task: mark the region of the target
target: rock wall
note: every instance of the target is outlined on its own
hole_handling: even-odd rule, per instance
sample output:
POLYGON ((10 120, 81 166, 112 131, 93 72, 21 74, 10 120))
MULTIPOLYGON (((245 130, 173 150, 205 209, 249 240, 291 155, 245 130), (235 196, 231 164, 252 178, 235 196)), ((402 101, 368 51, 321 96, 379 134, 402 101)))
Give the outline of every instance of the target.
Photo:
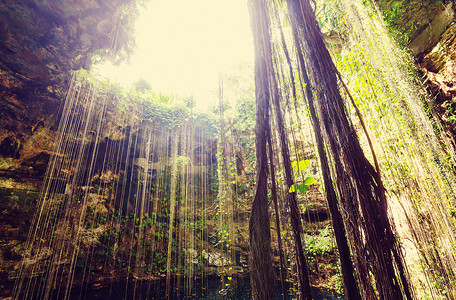
POLYGON ((133 43, 131 34, 132 22, 135 14, 131 12, 136 1, 126 0, 103 1, 99 0, 69 1, 41 0, 28 1, 24 0, 4 0, 0 6, 0 120, 0 177, 11 179, 22 183, 29 182, 28 188, 37 189, 41 183, 53 145, 53 137, 58 124, 58 117, 70 75, 70 71, 89 67, 93 53, 105 54, 113 51, 119 57, 128 52, 133 43))
POLYGON ((11 294, 14 281, 10 279, 14 275, 17 265, 20 261, 24 253, 25 243, 39 197, 39 192, 20 189, 0 188, 0 279, 0 297, 5 297, 11 294))
POLYGON ((54 145, 54 139, 71 71, 90 67, 92 54, 97 53, 101 55, 116 53, 118 59, 128 52, 133 43, 131 34, 132 21, 136 14, 130 12, 135 8, 135 0, 86 0, 78 1, 62 0, 3 0, 0 4, 0 245, 0 297, 10 295, 11 287, 8 280, 22 256, 25 243, 39 197, 39 192, 54 145))
POLYGON ((376 3, 387 25, 398 32, 416 59, 418 68, 425 78, 426 83, 434 98, 431 108, 446 128, 453 142, 456 132, 456 18, 456 4, 452 1, 441 1, 433 0, 419 1, 415 0, 409 1, 396 0, 392 1, 380 0, 376 3))

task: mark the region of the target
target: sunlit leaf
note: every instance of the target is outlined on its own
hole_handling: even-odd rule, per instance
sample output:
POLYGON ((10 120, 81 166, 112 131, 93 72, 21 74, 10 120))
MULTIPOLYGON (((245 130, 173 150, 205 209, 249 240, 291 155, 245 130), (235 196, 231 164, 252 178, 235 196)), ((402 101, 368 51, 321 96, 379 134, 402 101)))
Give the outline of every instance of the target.
POLYGON ((292 168, 295 168, 296 170, 297 162, 298 161, 293 161, 291 164, 292 168))
POLYGON ((307 178, 304 183, 306 186, 309 186, 315 183, 317 181, 313 178, 307 178))
POLYGON ((303 170, 307 168, 309 166, 310 160, 303 160, 299 161, 297 169, 298 172, 303 170))
POLYGON ((296 187, 294 183, 293 185, 291 185, 289 189, 289 193, 297 192, 296 191, 296 187))

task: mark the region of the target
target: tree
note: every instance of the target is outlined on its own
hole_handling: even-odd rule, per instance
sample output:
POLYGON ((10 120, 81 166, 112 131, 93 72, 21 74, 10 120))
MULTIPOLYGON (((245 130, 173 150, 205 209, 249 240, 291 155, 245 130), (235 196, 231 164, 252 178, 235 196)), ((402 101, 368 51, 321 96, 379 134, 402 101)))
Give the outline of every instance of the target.
MULTIPOLYGON (((268 8, 266 2, 261 0, 251 1, 252 26, 255 48, 255 81, 257 108, 256 125, 257 182, 249 226, 250 232, 252 294, 255 299, 272 299, 273 277, 263 273, 273 266, 269 266, 271 260, 270 247, 270 237, 268 209, 267 186, 268 172, 266 147, 268 138, 270 135, 269 118, 270 100, 274 102, 275 114, 285 172, 286 182, 288 189, 293 185, 293 177, 287 139, 284 129, 284 124, 280 106, 280 94, 274 72, 268 8)), ((287 200, 290 210, 291 224, 294 237, 300 292, 302 298, 308 300, 312 300, 308 271, 308 267, 303 247, 301 233, 303 232, 301 218, 295 192, 287 194, 287 200)))
MULTIPOLYGON (((348 299, 413 299, 400 248, 387 215, 387 206, 385 193, 378 166, 374 168, 365 156, 345 107, 342 97, 339 91, 338 72, 325 45, 309 0, 286 0, 289 19, 292 26, 297 53, 300 77, 307 84, 305 92, 314 126, 327 195, 341 257, 346 293, 348 299), (333 165, 330 169, 326 151, 331 154, 333 165), (335 180, 336 194, 331 177, 335 180)), ((289 187, 293 184, 287 142, 280 105, 281 101, 277 76, 281 67, 273 63, 273 49, 271 42, 269 16, 271 9, 263 0, 251 0, 252 27, 255 45, 255 75, 257 107, 256 140, 257 152, 257 183, 250 222, 252 257, 252 288, 254 292, 254 298, 270 299, 267 289, 267 280, 260 265, 270 260, 269 246, 270 238, 269 226, 261 218, 267 218, 267 193, 266 138, 269 134, 267 127, 270 100, 274 103, 275 113, 287 183, 289 187), (266 242, 268 251, 260 252, 257 243, 266 242), (265 228, 257 227, 262 221, 265 228)), ((306 262, 302 249, 300 231, 302 227, 293 193, 289 193, 288 200, 294 237, 301 294, 305 299, 311 299, 306 262)), ((294 76, 287 51, 284 51, 289 62, 291 86, 294 85, 294 76)), ((293 86, 293 95, 296 100, 296 91, 293 86)))
POLYGON ((270 99, 267 74, 267 69, 264 52, 264 46, 269 36, 268 34, 269 26, 265 17, 267 12, 262 2, 257 0, 250 0, 249 3, 251 19, 251 24, 254 40, 255 62, 255 85, 256 107, 256 122, 255 131, 256 137, 255 141, 256 149, 256 182, 254 198, 252 204, 251 213, 249 223, 249 237, 251 254, 250 259, 252 294, 253 299, 273 299, 274 295, 274 275, 272 266, 271 251, 271 239, 268 209, 268 164, 266 144, 267 143, 269 115, 269 105, 270 99))
POLYGON ((333 158, 336 184, 340 199, 340 206, 348 215, 345 224, 351 244, 358 276, 358 281, 361 292, 364 299, 412 299, 411 293, 401 251, 388 218, 385 191, 379 173, 370 163, 364 155, 355 131, 347 115, 343 100, 338 89, 337 70, 325 46, 312 9, 309 0, 287 0, 289 14, 298 45, 298 51, 302 51, 306 54, 309 68, 301 70, 302 73, 308 73, 314 92, 317 109, 319 113, 319 125, 333 158), (374 280, 376 287, 376 291, 372 284, 374 280))

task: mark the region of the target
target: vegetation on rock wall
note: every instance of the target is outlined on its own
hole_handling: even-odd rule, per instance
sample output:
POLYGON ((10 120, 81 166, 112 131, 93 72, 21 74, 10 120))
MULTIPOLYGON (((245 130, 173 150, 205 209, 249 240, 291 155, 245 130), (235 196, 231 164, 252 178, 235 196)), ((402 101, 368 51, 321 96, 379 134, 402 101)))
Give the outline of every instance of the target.
MULTIPOLYGON (((126 90, 87 71, 75 72, 71 80, 68 71, 84 67, 107 57, 117 61, 127 58, 133 46, 131 21, 136 17, 138 1, 119 1, 112 3, 85 1, 78 4, 42 2, 35 4, 7 1, 0 8, 0 28, 3 36, 0 102, 0 174, 1 234, 0 263, 1 295, 11 295, 13 287, 3 283, 16 279, 15 294, 20 296, 22 284, 27 282, 42 287, 39 296, 53 295, 56 281, 62 284, 61 292, 68 294, 72 284, 83 287, 94 281, 102 285, 121 277, 136 282, 143 280, 157 281, 166 276, 186 293, 192 291, 195 276, 207 284, 208 276, 216 274, 223 286, 222 295, 236 284, 236 277, 247 272, 247 222, 254 193, 252 180, 256 166, 254 141, 255 105, 253 89, 242 76, 253 73, 249 69, 240 77, 221 76, 220 106, 211 113, 196 112, 192 98, 182 99, 154 92, 145 80, 138 81, 133 90, 126 90), (34 220, 28 218, 35 205, 44 209, 34 220), (43 195, 26 190, 38 190, 44 177, 43 195), (58 113, 65 94, 67 107, 58 113), (32 222, 32 234, 26 236, 32 222)), ((454 197, 454 175, 456 119, 455 94, 455 38, 454 8, 452 1, 321 1, 315 2, 315 12, 326 43, 340 75, 338 79, 347 114, 353 118, 352 127, 372 164, 377 158, 391 213, 388 220, 396 224, 400 246, 407 248, 405 259, 418 297, 454 297, 454 219, 456 208, 454 197), (432 97, 419 87, 422 83, 409 56, 402 54, 385 29, 414 54, 432 97), (357 120, 359 110, 364 114, 364 122, 357 120), (367 130, 372 140, 363 136, 367 130), (376 149, 376 159, 370 149, 376 149)), ((344 283, 340 270, 346 262, 341 264, 333 232, 354 225, 349 220, 347 207, 338 210, 346 225, 330 224, 328 206, 322 195, 329 190, 329 184, 322 188, 324 175, 317 162, 328 149, 318 149, 312 130, 319 119, 308 120, 311 113, 305 97, 319 99, 324 94, 299 74, 299 54, 291 47, 293 19, 284 15, 284 7, 269 4, 273 49, 265 88, 275 100, 281 99, 276 111, 261 112, 271 128, 265 143, 270 145, 269 155, 263 148, 263 171, 275 169, 270 179, 260 172, 263 187, 276 186, 277 208, 269 207, 269 193, 263 193, 262 227, 278 231, 271 238, 271 261, 275 270, 280 270, 283 280, 301 284, 292 286, 291 293, 296 297, 305 291, 303 275, 309 275, 312 285, 332 288, 342 293, 344 283), (286 201, 290 194, 297 199, 298 217, 305 227, 294 231, 286 201), (304 240, 309 269, 297 268, 294 244, 304 240), (276 155, 286 135, 291 159, 276 155), (286 177, 291 174, 296 183, 290 185, 286 177), (278 250, 279 238, 283 243, 283 251, 278 250), (283 127, 278 121, 283 112, 283 127)), ((372 269, 364 279, 364 286, 381 281, 372 269)), ((360 258, 352 235, 350 247, 345 253, 360 258)), ((332 170, 337 151, 329 157, 332 170)), ((372 290, 375 295, 384 291, 378 286, 372 290)), ((358 283, 362 267, 354 272, 358 283)))
POLYGON ((1 150, 0 177, 15 180, 19 185, 28 182, 31 189, 39 189, 54 143, 53 137, 58 127, 60 110, 71 76, 69 71, 90 67, 94 51, 105 57, 126 58, 134 46, 133 21, 137 16, 136 5, 141 5, 144 1, 112 1, 108 3, 94 0, 75 3, 67 1, 3 1, 0 10, 1 45, 0 96, 0 143, 4 143, 1 150), (16 150, 10 148, 14 145, 18 145, 16 150))

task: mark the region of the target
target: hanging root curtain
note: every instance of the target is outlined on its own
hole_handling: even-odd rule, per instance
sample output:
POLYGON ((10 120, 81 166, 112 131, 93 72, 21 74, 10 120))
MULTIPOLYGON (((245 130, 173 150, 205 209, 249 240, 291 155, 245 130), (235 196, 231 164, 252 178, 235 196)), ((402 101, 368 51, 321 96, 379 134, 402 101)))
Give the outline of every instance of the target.
MULTIPOLYGON (((332 174, 324 176, 326 187, 336 186, 338 200, 333 193, 329 206, 333 216, 334 226, 338 226, 336 236, 343 255, 341 260, 347 297, 351 299, 395 299, 412 299, 413 294, 399 244, 395 236, 395 230, 388 216, 385 191, 379 172, 366 158, 339 90, 338 72, 325 45, 309 0, 289 0, 281 3, 281 7, 287 7, 287 16, 291 24, 298 58, 304 56, 299 61, 298 73, 312 91, 306 95, 313 114, 316 132, 324 138, 325 150, 320 140, 319 150, 324 165, 327 151, 332 161, 332 174), (348 260, 347 251, 351 251, 352 261, 348 260), (354 269, 356 274, 346 274, 354 269), (346 238, 351 246, 347 245, 346 238)), ((261 242, 262 251, 270 238, 269 228, 259 226, 255 227, 267 214, 267 186, 266 145, 269 99, 279 100, 277 95, 282 95, 284 86, 279 86, 274 83, 280 81, 281 66, 273 62, 273 56, 279 56, 271 42, 270 33, 273 29, 269 18, 274 8, 272 4, 258 0, 251 1, 252 15, 252 26, 255 39, 255 68, 257 107, 257 184, 250 223, 252 256, 251 260, 253 296, 257 299, 268 299, 267 286, 272 286, 257 263, 270 261, 269 250, 259 252, 257 243, 261 242), (262 240, 258 239, 259 235, 266 238, 262 240)), ((295 236, 300 289, 302 298, 311 299, 305 255, 300 255, 299 251, 301 240, 297 223, 295 236)), ((289 201, 293 230, 295 221, 300 224, 299 212, 293 211, 293 201, 289 201), (293 220, 297 214, 299 221, 293 220)), ((276 105, 277 125, 283 132, 280 107, 276 105)), ((282 146, 283 164, 291 164, 286 158, 287 148, 286 144, 282 146)), ((294 183, 287 178, 288 188, 294 183)))
POLYGON ((351 243, 355 264, 359 273, 358 277, 363 297, 368 299, 377 297, 371 284, 373 278, 380 299, 400 299, 404 297, 411 300, 411 294, 400 249, 387 215, 387 206, 384 189, 380 176, 366 158, 360 145, 354 129, 349 120, 339 89, 336 75, 337 71, 325 46, 309 1, 292 1, 287 2, 293 26, 307 56, 308 60, 308 72, 312 85, 316 92, 316 104, 319 115, 321 127, 333 158, 335 169, 335 178, 341 205, 347 216, 346 227, 351 243))

